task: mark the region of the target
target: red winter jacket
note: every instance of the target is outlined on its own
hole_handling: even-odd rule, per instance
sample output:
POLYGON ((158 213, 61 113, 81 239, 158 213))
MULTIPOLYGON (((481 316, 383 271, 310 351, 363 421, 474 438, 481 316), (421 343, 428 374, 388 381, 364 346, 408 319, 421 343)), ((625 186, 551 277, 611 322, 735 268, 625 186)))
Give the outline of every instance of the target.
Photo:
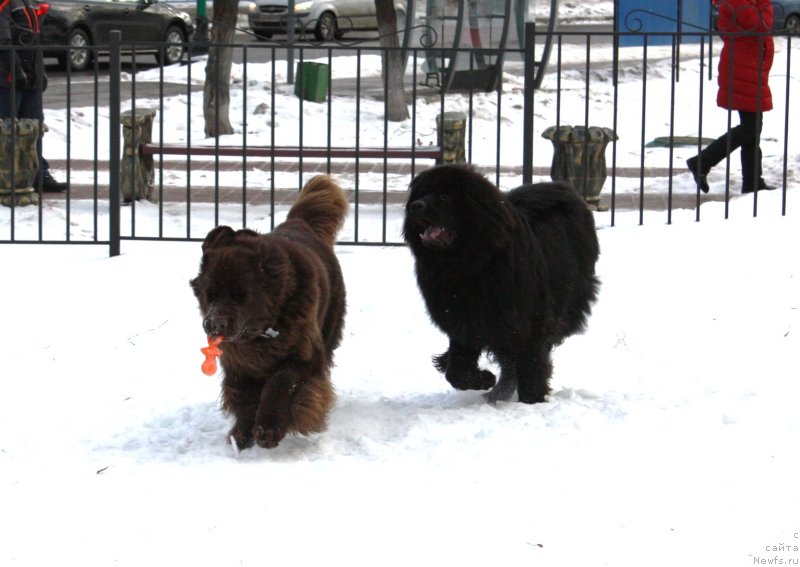
POLYGON ((722 34, 723 46, 719 61, 717 104, 723 108, 750 112, 767 111, 773 108, 772 97, 768 82, 768 78, 774 55, 774 41, 769 33, 773 24, 774 12, 771 0, 718 0, 719 10, 718 29, 722 34))

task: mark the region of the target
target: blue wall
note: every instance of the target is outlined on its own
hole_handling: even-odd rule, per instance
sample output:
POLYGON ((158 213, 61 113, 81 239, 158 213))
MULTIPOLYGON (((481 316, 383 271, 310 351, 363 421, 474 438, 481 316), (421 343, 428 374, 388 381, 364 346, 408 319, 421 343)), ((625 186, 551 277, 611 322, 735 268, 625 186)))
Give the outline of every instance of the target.
MULTIPOLYGON (((634 31, 636 35, 620 35, 620 46, 642 45, 644 41, 643 34, 664 32, 673 33, 680 30, 685 33, 695 31, 707 31, 709 27, 711 4, 710 0, 615 0, 615 30, 624 34, 634 31), (682 10, 679 23, 679 5, 682 10)), ((669 45, 672 40, 670 36, 649 36, 648 45, 669 45)), ((694 43, 700 40, 700 36, 683 36, 683 43, 694 43)))

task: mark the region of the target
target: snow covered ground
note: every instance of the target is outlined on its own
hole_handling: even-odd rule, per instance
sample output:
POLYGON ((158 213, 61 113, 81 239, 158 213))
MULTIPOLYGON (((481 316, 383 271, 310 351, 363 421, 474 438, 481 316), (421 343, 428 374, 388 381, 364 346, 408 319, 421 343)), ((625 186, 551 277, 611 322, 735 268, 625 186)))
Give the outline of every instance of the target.
POLYGON ((200 374, 204 337, 188 281, 196 272, 201 249, 194 243, 124 243, 122 256, 109 260, 101 247, 1 246, 2 344, 6 345, 0 402, 0 565, 166 565, 229 566, 270 564, 427 565, 705 565, 748 566, 765 557, 797 562, 800 526, 798 376, 800 341, 800 259, 791 250, 800 237, 797 207, 781 218, 778 194, 764 194, 762 215, 751 218, 752 200, 736 199, 728 221, 720 213, 695 224, 600 229, 602 290, 587 332, 556 349, 553 393, 545 405, 486 404, 478 394, 453 391, 430 364, 430 356, 445 349, 445 338, 429 323, 414 283, 412 258, 406 248, 337 247, 350 295, 346 332, 332 376, 339 395, 327 432, 308 438, 288 438, 275 450, 250 449, 237 456, 225 440, 229 422, 218 410, 219 380, 200 374))

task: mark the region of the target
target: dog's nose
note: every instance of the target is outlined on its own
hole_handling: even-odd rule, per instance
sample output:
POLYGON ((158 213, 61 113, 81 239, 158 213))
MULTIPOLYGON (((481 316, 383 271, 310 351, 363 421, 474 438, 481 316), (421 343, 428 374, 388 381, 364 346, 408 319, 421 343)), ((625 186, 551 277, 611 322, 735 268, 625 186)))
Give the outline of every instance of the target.
POLYGON ((409 211, 412 213, 418 214, 422 212, 426 209, 426 203, 421 200, 417 200, 409 203, 409 211))
POLYGON ((226 316, 218 314, 209 314, 203 321, 203 328, 207 335, 212 336, 228 336, 230 322, 230 318, 226 316))

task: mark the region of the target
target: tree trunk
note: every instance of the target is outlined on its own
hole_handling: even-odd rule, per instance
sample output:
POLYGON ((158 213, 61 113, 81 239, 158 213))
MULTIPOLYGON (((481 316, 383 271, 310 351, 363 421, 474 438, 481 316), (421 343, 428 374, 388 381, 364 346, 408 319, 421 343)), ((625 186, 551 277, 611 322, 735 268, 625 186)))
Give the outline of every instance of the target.
POLYGON ((402 121, 409 118, 409 114, 404 85, 404 76, 406 61, 404 54, 400 48, 399 37, 397 31, 397 20, 393 0, 375 0, 376 12, 381 46, 384 50, 382 54, 382 71, 386 86, 386 96, 387 120, 392 121, 402 121))
POLYGON ((217 137, 221 135, 230 134, 234 131, 230 123, 229 115, 230 99, 230 79, 233 51, 232 45, 238 13, 238 0, 216 0, 213 5, 212 27, 206 71, 203 106, 205 123, 205 133, 207 137, 217 137))

